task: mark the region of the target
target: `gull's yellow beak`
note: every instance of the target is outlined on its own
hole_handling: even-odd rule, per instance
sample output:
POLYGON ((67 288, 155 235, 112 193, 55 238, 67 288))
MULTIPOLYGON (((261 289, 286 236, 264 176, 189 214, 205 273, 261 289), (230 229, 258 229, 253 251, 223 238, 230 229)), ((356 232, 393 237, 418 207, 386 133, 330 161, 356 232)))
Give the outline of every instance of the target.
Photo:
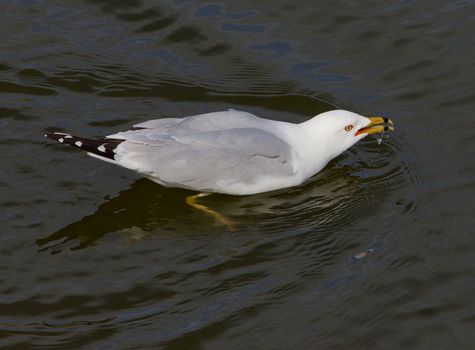
POLYGON ((355 134, 355 136, 357 136, 363 134, 372 134, 381 133, 387 131, 394 131, 394 125, 391 119, 387 118, 379 117, 369 117, 367 118, 371 120, 371 123, 365 127, 358 130, 355 134))

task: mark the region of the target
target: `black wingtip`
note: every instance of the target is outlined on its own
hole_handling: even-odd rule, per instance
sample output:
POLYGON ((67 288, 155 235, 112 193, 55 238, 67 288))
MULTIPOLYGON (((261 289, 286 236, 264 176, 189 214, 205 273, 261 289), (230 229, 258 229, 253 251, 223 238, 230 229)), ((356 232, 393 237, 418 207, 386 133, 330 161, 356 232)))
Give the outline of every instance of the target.
POLYGON ((44 137, 52 139, 61 143, 63 143, 65 139, 72 139, 73 137, 73 136, 66 133, 56 132, 44 132, 44 137))
POLYGON ((59 132, 45 132, 44 136, 60 143, 63 143, 83 150, 97 155, 109 159, 114 160, 115 153, 114 150, 123 140, 111 139, 98 139, 100 140, 86 138, 65 133, 59 132))

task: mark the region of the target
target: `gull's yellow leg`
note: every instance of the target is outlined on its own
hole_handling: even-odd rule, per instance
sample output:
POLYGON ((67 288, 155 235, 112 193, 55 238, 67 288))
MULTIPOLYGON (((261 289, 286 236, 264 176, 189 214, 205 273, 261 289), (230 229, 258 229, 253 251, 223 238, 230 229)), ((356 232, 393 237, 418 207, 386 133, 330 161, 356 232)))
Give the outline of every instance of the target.
POLYGON ((234 225, 232 221, 219 213, 211 209, 204 205, 197 203, 197 199, 203 197, 210 195, 212 194, 210 193, 198 193, 200 194, 190 196, 186 198, 186 201, 189 205, 210 215, 217 221, 227 226, 229 230, 234 231, 234 225))

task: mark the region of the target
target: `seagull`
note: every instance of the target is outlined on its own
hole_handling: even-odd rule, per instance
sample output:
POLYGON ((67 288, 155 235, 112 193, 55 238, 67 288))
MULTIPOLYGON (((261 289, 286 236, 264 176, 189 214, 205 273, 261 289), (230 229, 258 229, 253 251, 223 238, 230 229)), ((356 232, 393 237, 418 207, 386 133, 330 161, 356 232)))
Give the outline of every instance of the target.
POLYGON ((198 198, 215 193, 235 195, 250 195, 299 185, 323 169, 330 161, 368 135, 394 130, 393 122, 389 118, 377 117, 367 117, 345 110, 334 110, 322 113, 304 122, 298 124, 261 118, 248 112, 229 109, 229 110, 196 115, 180 118, 165 118, 151 120, 134 125, 133 129, 106 136, 101 139, 93 139, 60 132, 47 132, 43 136, 86 151, 88 155, 135 171, 157 183, 167 187, 182 188, 200 192, 185 199, 188 204, 211 215, 216 219, 231 228, 233 223, 219 213, 197 202, 198 198))

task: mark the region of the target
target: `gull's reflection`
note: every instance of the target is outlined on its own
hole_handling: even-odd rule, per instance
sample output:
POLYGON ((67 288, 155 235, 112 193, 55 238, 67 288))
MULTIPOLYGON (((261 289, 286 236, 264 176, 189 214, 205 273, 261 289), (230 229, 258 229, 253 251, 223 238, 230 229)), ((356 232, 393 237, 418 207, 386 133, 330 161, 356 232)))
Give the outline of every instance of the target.
MULTIPOLYGON (((206 233, 215 231, 226 232, 227 228, 214 222, 212 217, 187 205, 184 199, 195 192, 185 190, 166 188, 145 179, 139 179, 126 190, 120 192, 118 196, 108 200, 100 205, 94 214, 86 216, 37 241, 40 251, 50 250, 52 254, 57 253, 69 246, 71 250, 82 249, 94 244, 109 233, 125 233, 128 241, 140 240, 151 234, 159 233, 168 235, 206 233)), ((202 203, 219 212, 234 221, 237 230, 247 227, 260 227, 264 230, 279 231, 301 225, 316 225, 322 217, 328 218, 332 213, 332 208, 336 208, 349 199, 354 198, 354 193, 357 188, 355 178, 349 175, 350 171, 347 167, 323 171, 309 182, 299 187, 248 196, 233 196, 216 194, 202 199, 202 203)))
POLYGON ((36 244, 43 250, 49 249, 53 251, 60 250, 67 242, 75 240, 80 242, 70 249, 81 249, 93 244, 109 233, 139 226, 145 231, 160 224, 164 225, 171 216, 166 214, 174 211, 176 216, 184 215, 188 210, 183 199, 189 192, 188 191, 165 188, 145 179, 140 179, 134 183, 126 190, 120 192, 118 196, 110 199, 98 206, 94 214, 85 216, 81 219, 66 226, 44 238, 38 239, 36 244))

